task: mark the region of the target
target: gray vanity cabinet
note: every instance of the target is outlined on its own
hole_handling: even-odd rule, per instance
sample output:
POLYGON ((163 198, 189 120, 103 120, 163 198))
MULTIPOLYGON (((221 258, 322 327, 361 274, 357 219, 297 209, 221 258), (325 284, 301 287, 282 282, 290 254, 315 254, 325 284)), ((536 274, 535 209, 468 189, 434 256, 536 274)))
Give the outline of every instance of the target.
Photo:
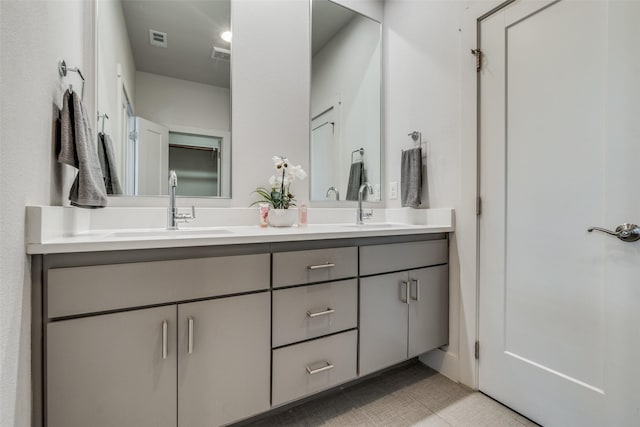
POLYGON ((223 425, 269 410, 270 378, 270 293, 263 292, 254 294, 188 303, 178 305, 178 426, 183 427, 216 426, 223 425))
POLYGON ((408 338, 408 358, 414 357, 448 343, 449 296, 448 265, 443 265, 409 271, 408 338))
POLYGON ((124 426, 149 427, 175 427, 176 415, 175 399, 177 355, 175 346, 176 338, 176 305, 80 318, 49 323, 47 327, 47 349, 46 370, 48 378, 46 392, 46 414, 48 427, 101 427, 124 426))
POLYGON ((447 344, 448 340, 448 247, 446 239, 432 241, 364 246, 360 248, 360 323, 359 374, 366 375, 447 344))
MULTIPOLYGON (((123 256, 110 264, 57 266, 45 270, 47 297, 42 307, 46 327, 44 417, 47 427, 176 427, 225 425, 268 410, 270 406, 271 296, 269 288, 270 266, 269 253, 123 263, 123 256)), ((60 263, 72 263, 62 257, 60 263)))
POLYGON ((366 375, 441 346, 448 343, 448 270, 446 265, 369 277, 361 279, 360 300, 360 375, 366 375))
POLYGON ((365 375, 407 359, 408 333, 408 307, 401 299, 400 283, 407 280, 409 275, 405 272, 368 277, 360 279, 360 334, 359 369, 360 375, 365 375))

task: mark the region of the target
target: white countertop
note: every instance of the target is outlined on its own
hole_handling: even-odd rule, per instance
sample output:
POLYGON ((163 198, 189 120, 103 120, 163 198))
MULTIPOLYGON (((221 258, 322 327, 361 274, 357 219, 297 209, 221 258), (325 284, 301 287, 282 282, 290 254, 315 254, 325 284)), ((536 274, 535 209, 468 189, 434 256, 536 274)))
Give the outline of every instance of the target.
MULTIPOLYGON (((120 216, 120 227, 92 229, 90 225, 94 222, 104 226, 105 222, 77 218, 78 212, 59 207, 27 207, 27 245, 26 250, 28 254, 44 254, 183 247, 282 242, 423 234, 450 232, 454 231, 453 209, 422 210, 418 217, 415 212, 378 212, 373 221, 367 223, 363 226, 358 226, 353 223, 311 223, 304 227, 262 228, 257 225, 221 225, 210 227, 205 226, 185 225, 178 231, 167 230, 163 227, 143 228, 127 226, 120 216), (407 218, 421 224, 407 223, 407 218)), ((310 218, 322 219, 322 209, 318 209, 310 218)), ((332 213, 326 212, 325 218, 330 218, 332 213)), ((79 215, 87 215, 83 211, 79 215)))

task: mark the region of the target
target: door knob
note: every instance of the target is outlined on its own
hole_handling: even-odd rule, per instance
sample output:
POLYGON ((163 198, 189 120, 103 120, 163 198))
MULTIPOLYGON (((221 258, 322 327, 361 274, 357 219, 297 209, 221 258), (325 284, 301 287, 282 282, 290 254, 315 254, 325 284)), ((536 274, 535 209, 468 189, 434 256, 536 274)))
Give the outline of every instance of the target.
POLYGON ((634 242, 640 239, 640 226, 633 224, 625 223, 620 225, 613 231, 598 227, 593 227, 588 229, 587 232, 600 231, 616 237, 625 242, 634 242))

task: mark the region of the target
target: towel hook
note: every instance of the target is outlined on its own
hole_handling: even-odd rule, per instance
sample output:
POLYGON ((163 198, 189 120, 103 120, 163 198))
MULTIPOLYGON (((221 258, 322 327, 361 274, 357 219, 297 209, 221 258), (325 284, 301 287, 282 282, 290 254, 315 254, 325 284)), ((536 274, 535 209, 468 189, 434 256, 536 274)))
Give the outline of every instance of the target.
MULTIPOLYGON (((72 68, 68 67, 64 59, 58 62, 58 72, 61 77, 66 77, 68 72, 73 72, 77 73, 80 77, 82 81, 81 92, 81 99, 83 99, 84 91, 85 79, 81 71, 78 67, 72 68)), ((69 85, 70 89, 72 89, 72 85, 69 85)))
POLYGON ((102 118, 102 120, 101 133, 105 134, 104 133, 105 120, 108 120, 109 118, 109 117, 106 113, 101 115, 101 114, 98 113, 97 115, 98 121, 102 118))

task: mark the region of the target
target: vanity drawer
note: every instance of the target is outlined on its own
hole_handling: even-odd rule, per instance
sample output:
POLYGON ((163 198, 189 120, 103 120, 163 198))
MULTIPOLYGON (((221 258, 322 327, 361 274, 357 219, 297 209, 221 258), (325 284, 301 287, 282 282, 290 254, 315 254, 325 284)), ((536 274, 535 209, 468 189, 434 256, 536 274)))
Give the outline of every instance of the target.
POLYGON ((433 265, 448 263, 448 242, 446 239, 438 240, 365 246, 360 247, 360 275, 362 276, 418 268, 433 265))
POLYGON ((335 248, 273 253, 273 288, 323 281, 328 281, 357 276, 357 247, 344 247, 342 248, 335 248))
POLYGON ((277 290, 273 291, 273 316, 272 345, 276 347, 357 327, 357 312, 358 296, 357 279, 342 281, 277 290))
POLYGON ((351 331, 279 349, 273 351, 272 405, 276 406, 338 385, 356 377, 357 331, 351 331))
POLYGON ((235 256, 104 265, 50 269, 47 273, 47 296, 48 318, 142 306, 269 289, 269 254, 235 256))

